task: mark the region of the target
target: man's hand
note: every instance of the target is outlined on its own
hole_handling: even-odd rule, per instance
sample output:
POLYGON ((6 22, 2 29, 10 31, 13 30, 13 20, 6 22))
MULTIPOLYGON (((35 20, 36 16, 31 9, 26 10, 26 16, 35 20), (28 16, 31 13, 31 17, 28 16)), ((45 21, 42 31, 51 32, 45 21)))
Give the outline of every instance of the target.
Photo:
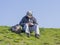
POLYGON ((26 24, 30 25, 29 26, 35 25, 34 24, 30 22, 26 24))
POLYGON ((35 25, 33 23, 29 23, 29 25, 35 25))

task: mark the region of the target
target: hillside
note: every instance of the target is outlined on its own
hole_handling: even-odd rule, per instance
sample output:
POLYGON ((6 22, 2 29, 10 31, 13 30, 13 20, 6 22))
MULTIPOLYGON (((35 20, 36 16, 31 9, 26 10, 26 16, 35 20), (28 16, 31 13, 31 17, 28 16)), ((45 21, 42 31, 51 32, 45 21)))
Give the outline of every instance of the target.
POLYGON ((26 34, 24 33, 22 33, 22 35, 17 34, 10 31, 9 28, 11 27, 5 26, 0 26, 0 45, 60 45, 60 29, 52 28, 40 28, 40 33, 41 31, 40 35, 40 39, 35 38, 33 32, 32 35, 30 38, 26 37, 26 34))

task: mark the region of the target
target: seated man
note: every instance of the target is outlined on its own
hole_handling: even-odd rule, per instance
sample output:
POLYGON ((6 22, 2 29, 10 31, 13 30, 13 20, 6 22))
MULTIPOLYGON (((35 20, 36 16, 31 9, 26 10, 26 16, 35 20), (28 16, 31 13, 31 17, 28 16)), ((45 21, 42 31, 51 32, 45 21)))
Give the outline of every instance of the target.
POLYGON ((30 36, 30 32, 35 31, 35 37, 38 38, 39 38, 39 29, 38 24, 36 20, 33 16, 31 11, 28 11, 26 15, 27 16, 24 16, 19 24, 20 25, 24 28, 25 32, 26 33, 29 38, 30 36))

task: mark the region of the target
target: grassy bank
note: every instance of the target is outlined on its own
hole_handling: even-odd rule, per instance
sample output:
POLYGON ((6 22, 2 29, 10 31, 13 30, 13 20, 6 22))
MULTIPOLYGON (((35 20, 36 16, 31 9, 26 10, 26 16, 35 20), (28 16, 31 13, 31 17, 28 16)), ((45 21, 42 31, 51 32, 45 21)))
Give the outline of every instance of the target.
POLYGON ((26 34, 24 33, 22 33, 22 35, 17 34, 10 31, 9 28, 11 27, 4 26, 0 26, 0 45, 60 45, 60 29, 52 28, 40 28, 40 39, 35 38, 33 33, 32 36, 30 38, 26 37, 26 34))

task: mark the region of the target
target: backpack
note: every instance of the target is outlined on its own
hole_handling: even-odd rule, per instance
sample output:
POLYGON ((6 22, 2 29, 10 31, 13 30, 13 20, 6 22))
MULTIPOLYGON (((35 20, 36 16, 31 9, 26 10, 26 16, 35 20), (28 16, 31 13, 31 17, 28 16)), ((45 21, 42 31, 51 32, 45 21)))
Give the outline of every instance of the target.
POLYGON ((11 27, 11 31, 16 33, 20 33, 22 29, 22 28, 23 27, 18 24, 15 25, 11 27))

